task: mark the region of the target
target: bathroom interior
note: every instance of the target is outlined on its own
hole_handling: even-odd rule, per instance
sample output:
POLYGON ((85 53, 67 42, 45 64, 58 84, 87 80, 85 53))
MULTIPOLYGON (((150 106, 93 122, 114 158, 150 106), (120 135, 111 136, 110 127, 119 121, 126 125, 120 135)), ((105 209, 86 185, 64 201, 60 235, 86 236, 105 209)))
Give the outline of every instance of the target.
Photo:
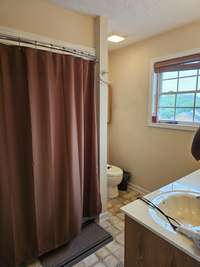
POLYGON ((195 267, 200 266, 200 78, 200 0, 100 0, 0 0, 0 267, 195 267))

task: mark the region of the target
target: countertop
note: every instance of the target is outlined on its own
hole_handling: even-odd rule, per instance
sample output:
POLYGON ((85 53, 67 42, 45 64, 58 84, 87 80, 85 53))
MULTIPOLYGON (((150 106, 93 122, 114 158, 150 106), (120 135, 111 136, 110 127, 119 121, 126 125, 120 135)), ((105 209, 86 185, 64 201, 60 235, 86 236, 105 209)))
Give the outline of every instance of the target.
MULTIPOLYGON (((200 262, 200 250, 194 245, 193 241, 182 235, 173 231, 169 231, 154 221, 150 215, 149 208, 145 203, 140 200, 136 200, 121 208, 121 210, 128 216, 154 233, 167 241, 193 258, 200 262)), ((198 170, 180 179, 157 190, 145 196, 145 198, 151 199, 161 194, 172 191, 178 190, 184 191, 199 192, 200 195, 200 170, 198 170)))

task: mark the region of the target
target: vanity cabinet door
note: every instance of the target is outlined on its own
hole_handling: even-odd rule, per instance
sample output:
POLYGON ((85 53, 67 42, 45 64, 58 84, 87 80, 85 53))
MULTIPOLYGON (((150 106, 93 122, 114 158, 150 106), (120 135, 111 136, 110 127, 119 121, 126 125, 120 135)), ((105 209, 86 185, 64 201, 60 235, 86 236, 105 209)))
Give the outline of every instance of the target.
POLYGON ((125 267, 200 267, 200 263, 195 260, 173 246, 169 243, 133 220, 127 216, 125 218, 125 267))

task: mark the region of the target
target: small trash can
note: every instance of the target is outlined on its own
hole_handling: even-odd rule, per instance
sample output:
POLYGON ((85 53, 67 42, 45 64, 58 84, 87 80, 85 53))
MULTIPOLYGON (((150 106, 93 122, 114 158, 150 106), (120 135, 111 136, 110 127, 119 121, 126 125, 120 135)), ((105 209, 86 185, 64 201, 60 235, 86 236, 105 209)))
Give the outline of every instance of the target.
POLYGON ((124 170, 123 171, 123 178, 121 182, 118 186, 118 190, 125 191, 127 191, 128 185, 128 183, 131 177, 131 173, 124 170))

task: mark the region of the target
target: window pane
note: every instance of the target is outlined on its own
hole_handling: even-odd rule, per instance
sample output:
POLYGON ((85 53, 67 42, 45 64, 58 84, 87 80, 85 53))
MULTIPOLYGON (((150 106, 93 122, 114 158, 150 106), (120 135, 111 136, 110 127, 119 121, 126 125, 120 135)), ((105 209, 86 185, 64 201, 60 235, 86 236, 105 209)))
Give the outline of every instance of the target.
POLYGON ((196 108, 195 111, 194 121, 200 123, 200 108, 196 108))
POLYGON ((186 70, 184 71, 180 71, 179 74, 180 77, 188 76, 197 75, 197 70, 186 70))
POLYGON ((174 108, 159 108, 158 115, 158 120, 174 120, 174 108))
POLYGON ((159 101, 159 106, 162 107, 171 107, 175 106, 175 95, 168 94, 170 95, 161 95, 159 101))
POLYGON ((174 72, 164 72, 162 75, 162 79, 166 79, 177 78, 178 74, 178 72, 176 71, 172 71, 174 72))
POLYGON ((197 93, 196 96, 196 102, 195 106, 198 107, 200 107, 200 93, 197 93))
POLYGON ((177 98, 176 105, 178 107, 193 107, 194 105, 194 93, 192 94, 184 93, 186 94, 177 94, 177 98))
POLYGON ((179 81, 179 91, 187 91, 196 90, 196 81, 197 77, 191 77, 187 78, 180 78, 179 81))
POLYGON ((200 76, 198 76, 198 90, 200 90, 200 76))
POLYGON ((173 92, 177 91, 177 79, 172 79, 174 80, 166 80, 162 81, 162 92, 173 92))
POLYGON ((176 115, 175 117, 176 121, 191 122, 193 121, 193 109, 191 108, 176 108, 176 115))

